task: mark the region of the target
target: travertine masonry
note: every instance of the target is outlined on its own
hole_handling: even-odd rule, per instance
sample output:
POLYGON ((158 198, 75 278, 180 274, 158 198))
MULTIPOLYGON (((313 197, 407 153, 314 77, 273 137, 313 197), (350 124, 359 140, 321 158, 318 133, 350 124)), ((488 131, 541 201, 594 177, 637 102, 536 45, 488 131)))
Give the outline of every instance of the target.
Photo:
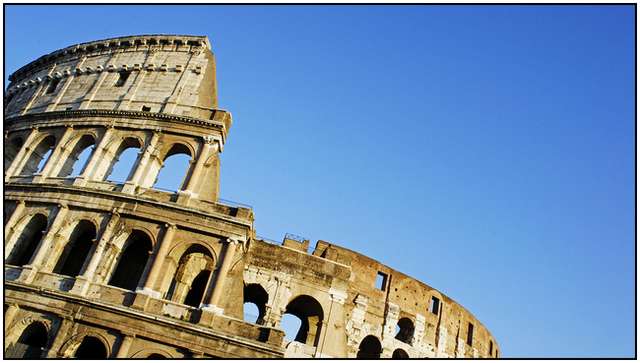
POLYGON ((147 35, 109 39, 76 45, 48 54, 14 72, 5 96, 4 174, 5 272, 5 357, 196 357, 499 357, 499 346, 488 330, 466 309, 433 288, 356 252, 320 240, 309 253, 309 241, 288 234, 281 245, 258 237, 253 227, 254 214, 250 207, 218 199, 220 158, 231 123, 231 114, 217 107, 215 63, 207 37, 179 35, 147 35), (173 192, 156 188, 156 180, 168 158, 179 155, 188 157, 181 184, 173 192), (109 177, 127 151, 138 152, 126 180, 115 182, 109 177), (282 319, 290 314, 301 320, 296 336, 286 337, 281 327, 282 319), (257 316, 245 314, 252 305, 257 316), (81 166, 81 155, 90 155, 81 166))

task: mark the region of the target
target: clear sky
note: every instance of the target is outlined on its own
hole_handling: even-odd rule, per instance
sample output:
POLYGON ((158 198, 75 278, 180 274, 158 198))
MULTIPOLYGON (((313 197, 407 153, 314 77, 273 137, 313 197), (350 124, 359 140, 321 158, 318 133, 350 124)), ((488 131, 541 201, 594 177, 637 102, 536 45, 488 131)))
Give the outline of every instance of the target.
POLYGON ((359 251, 437 288, 469 309, 495 336, 505 357, 628 357, 634 355, 635 290, 635 115, 634 6, 152 6, 145 7, 123 6, 5 6, 5 75, 43 54, 79 42, 132 34, 169 33, 208 35, 217 59, 220 107, 232 112, 234 120, 222 158, 221 197, 253 205, 258 234, 280 241, 285 232, 328 241, 359 251))

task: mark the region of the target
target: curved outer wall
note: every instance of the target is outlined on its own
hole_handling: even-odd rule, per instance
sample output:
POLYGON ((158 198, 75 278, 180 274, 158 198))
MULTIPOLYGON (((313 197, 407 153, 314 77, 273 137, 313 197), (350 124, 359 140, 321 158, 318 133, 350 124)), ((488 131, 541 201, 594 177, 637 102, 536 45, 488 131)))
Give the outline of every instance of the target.
POLYGON ((5 357, 76 357, 88 353, 112 357, 145 357, 155 354, 171 357, 351 357, 371 355, 385 357, 498 357, 500 348, 488 330, 466 309, 436 290, 363 255, 320 240, 312 252, 308 252, 309 241, 286 235, 281 245, 256 237, 251 208, 219 200, 219 157, 232 121, 230 113, 217 108, 215 62, 206 36, 148 35, 110 39, 76 45, 46 55, 15 72, 5 95, 4 175, 5 199, 5 357), (176 153, 190 156, 181 186, 175 192, 153 188, 165 160, 176 153), (125 182, 113 182, 108 178, 123 150, 138 147, 137 158, 125 182), (280 322, 287 313, 302 320, 297 336, 285 339, 280 322), (87 163, 74 174, 70 173, 81 151, 92 148, 87 163), (256 305, 259 316, 245 317, 243 303, 256 305))

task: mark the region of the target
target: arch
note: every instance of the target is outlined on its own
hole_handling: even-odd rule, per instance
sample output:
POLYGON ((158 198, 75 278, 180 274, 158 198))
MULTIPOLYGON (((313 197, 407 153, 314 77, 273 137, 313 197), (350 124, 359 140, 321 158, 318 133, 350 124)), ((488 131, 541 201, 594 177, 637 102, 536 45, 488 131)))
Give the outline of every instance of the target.
POLYGON ((61 177, 82 175, 91 156, 95 149, 95 137, 91 134, 83 134, 78 140, 64 162, 57 176, 61 177))
POLYGON ((214 268, 214 260, 211 254, 207 248, 199 244, 193 244, 188 247, 179 260, 170 288, 166 295, 168 300, 181 303, 198 308, 204 296, 210 275, 214 268))
POLYGON ((35 321, 28 325, 23 331, 17 341, 6 353, 7 358, 12 358, 35 359, 41 357, 48 343, 48 329, 41 321, 35 321))
POLYGON ((308 295, 299 295, 288 303, 284 314, 290 314, 300 319, 301 324, 294 340, 308 345, 317 346, 319 341, 322 325, 323 317, 323 310, 321 304, 314 298, 308 295))
POLYGON ((149 258, 152 248, 152 241, 146 233, 138 230, 133 230, 127 239, 122 250, 115 269, 108 284, 114 286, 129 290, 135 290, 139 283, 149 258))
POLYGON ((180 143, 174 143, 165 155, 160 169, 151 188, 172 191, 177 191, 183 188, 188 174, 193 154, 190 148, 184 144, 180 143))
POLYGON ((76 350, 74 354, 74 358, 87 359, 104 359, 108 358, 108 352, 107 348, 100 338, 88 335, 82 339, 82 341, 76 350))
POLYGON ((392 359, 409 359, 409 356, 407 352, 402 349, 398 348, 399 349, 394 350, 392 354, 392 359))
POLYGON ((149 359, 169 359, 173 358, 172 354, 165 350, 154 347, 155 348, 146 348, 139 350, 131 355, 129 358, 138 359, 146 358, 149 359))
POLYGON ((414 333, 414 326, 413 322, 410 318, 404 317, 398 321, 396 329, 397 332, 395 336, 395 339, 403 342, 408 344, 412 344, 413 337, 414 333))
POLYGON ((11 265, 20 266, 28 264, 32 259, 43 236, 47 229, 48 220, 45 215, 38 213, 32 217, 23 229, 21 234, 14 246, 12 251, 7 259, 6 263, 11 265))
POLYGON ((177 265, 180 259, 187 253, 200 252, 204 254, 212 257, 214 261, 217 260, 217 255, 215 251, 205 242, 196 240, 197 241, 181 241, 176 243, 167 254, 177 265))
POLYGON ((143 145, 142 141, 136 137, 128 137, 123 139, 115 153, 116 157, 112 159, 105 175, 104 180, 123 183, 130 180, 132 178, 135 171, 135 166, 139 157, 142 145, 143 145))
POLYGON ((30 175, 38 173, 42 171, 50 158, 52 152, 56 142, 56 138, 52 135, 47 135, 40 141, 32 152, 19 174, 22 175, 30 175))
POLYGON ((382 351, 382 347, 379 339, 372 335, 368 335, 360 343, 358 352, 356 357, 360 359, 376 359, 380 357, 382 351))
POLYGON ((197 308, 198 308, 202 300, 207 284, 209 277, 211 271, 207 270, 201 270, 198 274, 194 279, 191 284, 189 291, 185 297, 184 304, 197 308))
POLYGON ((79 275, 87 261, 92 248, 95 243, 96 235, 96 226, 91 221, 85 220, 81 220, 76 226, 70 236, 69 240, 65 246, 59 258, 53 271, 55 273, 74 277, 79 275))
POLYGON ((263 324, 266 311, 266 305, 268 301, 268 294, 264 288, 259 284, 253 283, 251 284, 245 284, 243 290, 244 319, 246 321, 258 324, 263 324), (251 313, 249 313, 249 310, 253 305, 257 311, 257 315, 255 316, 251 313))
POLYGON ((4 154, 4 171, 6 171, 14 160, 17 155, 21 149, 24 143, 23 137, 18 136, 10 139, 5 143, 4 154))

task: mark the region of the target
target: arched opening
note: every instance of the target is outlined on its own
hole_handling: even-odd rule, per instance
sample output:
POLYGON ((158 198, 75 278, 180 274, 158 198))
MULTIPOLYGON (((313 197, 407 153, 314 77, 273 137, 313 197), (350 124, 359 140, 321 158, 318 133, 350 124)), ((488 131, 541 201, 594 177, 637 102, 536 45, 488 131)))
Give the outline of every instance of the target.
POLYGON ((302 325, 302 320, 294 315, 286 313, 282 315, 281 319, 280 324, 281 329, 283 330, 285 334, 284 339, 287 341, 295 341, 297 334, 300 329, 302 325))
POLYGON ((152 243, 149 237, 144 233, 140 231, 134 230, 130 235, 125 243, 116 268, 109 282, 110 285, 129 290, 135 290, 139 283, 152 250, 152 243))
POLYGON ((313 346, 317 346, 320 336, 323 318, 323 309, 319 302, 314 298, 307 295, 301 295, 290 301, 286 308, 285 315, 290 314, 298 318, 301 322, 298 332, 297 332, 294 340, 301 343, 313 346))
POLYGON ((123 183, 131 179, 135 170, 134 167, 140 154, 141 144, 136 138, 125 138, 114 155, 118 155, 112 160, 104 179, 109 181, 123 183))
POLYGON ((47 228, 47 217, 42 214, 36 214, 31 219, 22 231, 22 232, 15 244, 12 251, 9 256, 6 263, 10 265, 21 266, 28 264, 34 256, 36 250, 47 228))
POLYGON ((409 344, 413 343, 412 342, 414 331, 414 325, 411 319, 404 317, 399 320, 397 324, 396 331, 395 339, 396 339, 405 343, 409 344))
POLYGON ((12 348, 6 354, 8 358, 36 359, 41 357, 47 346, 48 338, 48 334, 46 326, 40 322, 33 322, 24 330, 19 338, 12 348))
POLYGON ((156 353, 153 353, 146 357, 149 359, 165 359, 168 358, 164 356, 164 355, 156 353))
POLYGON ((56 140, 54 136, 50 135, 45 137, 32 152, 24 166, 19 174, 22 175, 30 175, 34 174, 39 173, 43 170, 50 157, 52 152, 55 145, 56 140))
POLYGON ((192 156, 190 150, 185 146, 181 144, 174 144, 166 155, 161 168, 155 181, 152 188, 157 189, 171 191, 177 191, 182 189, 190 164, 192 156))
POLYGON ((4 171, 6 172, 10 165, 13 161, 19 152, 24 142, 22 138, 18 137, 14 137, 5 143, 4 154, 4 171))
POLYGON ((75 176, 82 175, 87 163, 95 148, 95 141, 92 135, 83 135, 78 141, 65 161, 58 174, 59 177, 75 176))
POLYGON ((170 288, 167 294, 167 299, 176 302, 198 308, 204 297, 211 272, 214 268, 214 261, 209 251, 204 247, 200 245, 192 245, 185 251, 180 259, 170 288))
POLYGON ((107 349, 102 342, 98 338, 90 336, 85 336, 76 351, 74 357, 82 359, 107 359, 107 349))
POLYGON ((195 278, 193 281, 185 299, 184 304, 193 307, 198 308, 202 301, 209 277, 210 271, 206 270, 202 270, 195 278))
POLYGON ((96 229, 92 222, 81 220, 74 229, 64 249, 61 254, 53 271, 55 273, 74 277, 79 275, 90 253, 95 242, 96 234, 96 229))
POLYGON ((409 359, 409 355, 402 349, 398 348, 400 349, 396 349, 392 354, 392 359, 409 359))
POLYGON ((268 301, 268 294, 262 286, 258 284, 245 284, 243 291, 243 296, 244 320, 248 322, 259 324, 264 324, 264 319, 266 311, 266 305, 268 301))
POLYGON ((380 342, 378 338, 374 336, 370 335, 364 338, 359 345, 359 349, 357 354, 357 358, 362 359, 376 359, 380 357, 382 351, 382 347, 380 342))

